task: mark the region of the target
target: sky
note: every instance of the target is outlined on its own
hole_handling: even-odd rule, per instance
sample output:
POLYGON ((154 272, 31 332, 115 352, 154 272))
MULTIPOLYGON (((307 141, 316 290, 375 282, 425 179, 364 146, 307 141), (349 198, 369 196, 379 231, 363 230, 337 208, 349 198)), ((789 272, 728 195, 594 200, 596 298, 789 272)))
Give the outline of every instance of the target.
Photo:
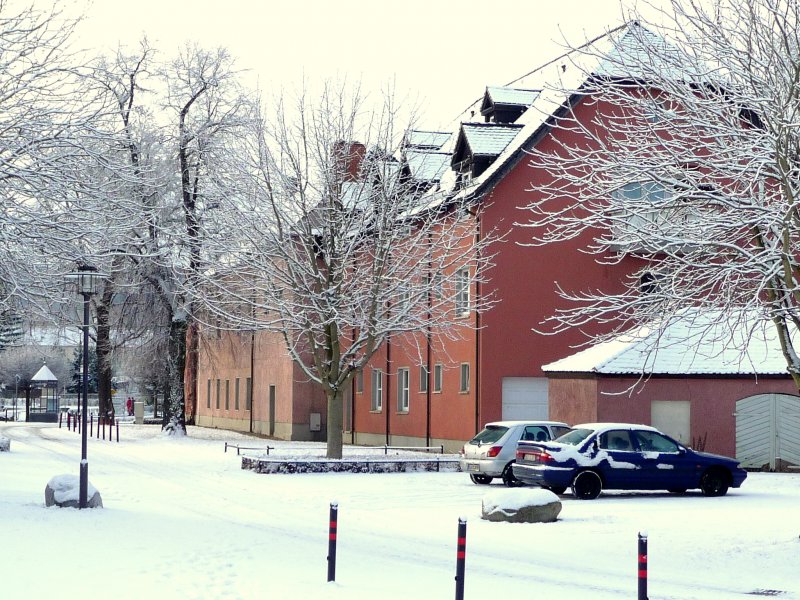
MULTIPOLYGON (((534 524, 494 523, 480 519, 483 501, 508 505, 507 491, 516 503, 522 490, 472 484, 466 473, 320 474, 259 474, 241 469, 241 457, 231 450, 224 452, 224 440, 257 447, 267 442, 232 432, 190 427, 188 438, 164 438, 158 426, 120 425, 120 443, 88 439, 89 481, 102 495, 104 509, 45 508, 44 489, 52 477, 79 473, 80 435, 50 424, 0 423, 0 436, 10 439, 10 452, 0 452, 0 596, 3 600, 112 598, 116 599, 255 600, 392 600, 453 598, 459 517, 467 520, 465 600, 496 598, 557 598, 561 600, 628 600, 637 596, 637 533, 648 534, 648 596, 660 600, 730 600, 772 595, 785 600, 800 599, 797 567, 800 556, 800 474, 751 473, 742 486, 723 497, 708 498, 693 490, 682 496, 656 492, 605 492, 595 501, 580 501, 562 494, 558 522, 534 524), (327 584, 328 517, 331 502, 338 502, 336 581, 327 584)), ((270 441, 273 456, 324 455, 323 444, 270 441)), ((345 452, 366 453, 365 449, 349 448, 345 452)))
MULTIPOLYGON (((141 0, 124 4, 116 0, 68 0, 68 12, 86 15, 76 42, 81 48, 113 51, 118 44, 135 45, 143 34, 166 55, 172 55, 187 39, 208 47, 225 46, 237 59, 237 64, 248 71, 252 82, 269 94, 297 88, 300 82, 343 77, 362 82, 364 89, 378 91, 392 81, 399 96, 424 107, 421 123, 435 129, 447 126, 490 85, 503 85, 562 52, 564 39, 579 43, 623 22, 620 0, 508 0, 496 3, 472 0, 407 0, 387 3, 370 0, 295 0, 289 3, 266 0, 141 0)), ((626 8, 636 0, 624 0, 626 8)))

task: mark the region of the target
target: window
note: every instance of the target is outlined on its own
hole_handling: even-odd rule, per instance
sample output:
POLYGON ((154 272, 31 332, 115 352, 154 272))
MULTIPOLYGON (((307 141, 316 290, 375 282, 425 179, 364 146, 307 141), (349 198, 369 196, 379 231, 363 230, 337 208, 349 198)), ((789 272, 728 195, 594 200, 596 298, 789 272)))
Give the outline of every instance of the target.
POLYGON ((442 391, 442 372, 443 368, 441 364, 436 364, 434 367, 433 388, 433 392, 437 392, 437 393, 442 391))
POLYGON ((428 369, 426 365, 419 366, 419 392, 428 392, 428 382, 429 374, 428 369))
POLYGON ((460 392, 465 393, 469 391, 470 367, 469 363, 462 363, 460 373, 460 392))
POLYGON ((700 213, 690 198, 683 196, 676 197, 674 192, 656 182, 631 182, 619 188, 612 193, 612 205, 616 205, 616 211, 610 215, 614 221, 613 244, 618 250, 635 250, 656 251, 680 242, 672 241, 686 236, 685 229, 700 222, 700 213))
POLYGON ((468 314, 470 307, 469 308, 470 299, 469 295, 470 291, 470 276, 469 269, 460 269, 456 274, 455 289, 455 300, 456 313, 463 316, 468 314))
POLYGON ((363 394, 363 370, 359 369, 356 373, 355 378, 355 390, 357 394, 363 394))
POLYGON ((226 411, 230 410, 230 380, 225 380, 225 409, 226 411))
POLYGON ((634 433, 638 440, 641 450, 645 452, 678 453, 680 450, 679 446, 673 441, 657 432, 647 431, 635 431, 634 433))
POLYGON ((252 380, 249 376, 246 380, 246 404, 245 409, 249 411, 252 406, 252 380))
POLYGON ((613 430, 601 434, 599 438, 599 447, 604 450, 621 451, 634 451, 634 447, 630 438, 630 432, 626 430, 613 430))
POLYGON ((220 408, 221 382, 221 379, 217 379, 216 382, 216 397, 215 408, 218 409, 220 408))
POLYGON ((207 383, 207 408, 210 409, 211 407, 212 385, 212 380, 208 378, 207 383))
POLYGON ((371 379, 371 411, 382 411, 383 384, 383 374, 381 370, 377 369, 373 369, 371 379))
POLYGON ((237 412, 240 408, 240 378, 237 377, 235 380, 234 401, 234 408, 237 412))
POLYGON ((410 373, 408 368, 400 368, 397 373, 398 377, 397 393, 398 405, 398 412, 408 412, 409 408, 410 373))

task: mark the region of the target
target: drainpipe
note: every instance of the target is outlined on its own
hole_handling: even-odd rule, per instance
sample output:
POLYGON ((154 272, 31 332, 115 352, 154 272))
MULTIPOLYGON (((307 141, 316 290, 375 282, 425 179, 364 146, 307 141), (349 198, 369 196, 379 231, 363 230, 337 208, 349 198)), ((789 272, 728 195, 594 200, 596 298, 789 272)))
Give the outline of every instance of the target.
POLYGON ((385 399, 383 403, 385 414, 385 444, 390 446, 390 405, 391 391, 389 372, 391 361, 391 336, 387 336, 386 347, 387 345, 386 356, 385 386, 386 390, 385 399))
MULTIPOLYGON (((431 446, 431 404, 432 400, 431 391, 431 362, 432 356, 431 341, 432 297, 431 280, 429 280, 427 299, 428 303, 428 310, 427 319, 428 325, 426 335, 426 378, 427 376, 426 389, 426 446, 431 446)), ((431 234, 429 230, 428 235, 428 247, 430 250, 432 242, 431 234)), ((432 268, 432 259, 429 253, 429 274, 432 268)))
MULTIPOLYGON (((355 446, 355 433, 356 425, 355 421, 356 413, 356 377, 361 376, 363 381, 363 369, 354 375, 351 381, 351 393, 350 416, 350 426, 351 436, 350 444, 355 446)), ((352 343, 354 346, 356 337, 355 328, 351 328, 351 335, 352 343)))
MULTIPOLYGON (((475 295, 476 299, 475 323, 476 327, 475 334, 475 383, 474 387, 475 405, 475 432, 481 431, 480 391, 480 363, 481 321, 481 314, 478 308, 478 299, 481 298, 481 284, 479 278, 476 277, 476 291, 475 295)), ((473 215, 476 220, 476 232, 475 236, 477 257, 476 266, 480 264, 480 249, 479 245, 481 241, 481 222, 479 209, 473 215)))
POLYGON ((251 333, 250 371, 250 404, 249 427, 249 432, 254 434, 254 420, 253 416, 255 404, 254 366, 255 348, 255 328, 251 333))

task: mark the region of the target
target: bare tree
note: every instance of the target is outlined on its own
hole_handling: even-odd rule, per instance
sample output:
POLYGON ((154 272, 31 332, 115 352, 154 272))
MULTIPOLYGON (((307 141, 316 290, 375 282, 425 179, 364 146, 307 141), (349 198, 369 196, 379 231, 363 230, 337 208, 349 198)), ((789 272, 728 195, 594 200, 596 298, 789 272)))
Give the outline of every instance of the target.
POLYGON ((168 389, 164 404, 164 425, 175 429, 184 428, 187 405, 192 418, 196 409, 197 335, 195 326, 197 273, 200 267, 206 226, 210 218, 208 213, 219 206, 219 198, 229 193, 230 185, 221 169, 252 118, 252 105, 245 90, 239 85, 233 59, 224 49, 209 51, 194 45, 187 45, 179 56, 162 70, 161 77, 166 86, 164 108, 172 117, 166 143, 175 153, 178 181, 176 188, 178 209, 172 222, 160 232, 169 242, 157 291, 168 302, 170 315, 168 389))
MULTIPOLYGON (((340 459, 342 453, 343 393, 352 378, 390 337, 414 345, 427 338, 460 337, 466 326, 453 297, 481 280, 492 256, 485 250, 494 238, 485 232, 478 241, 475 219, 468 206, 440 196, 420 194, 416 183, 404 178, 399 160, 403 130, 393 95, 387 94, 375 110, 357 87, 350 88, 347 83, 328 83, 317 99, 302 95, 290 104, 281 99, 268 113, 275 117, 258 122, 236 162, 237 193, 219 197, 218 233, 206 243, 206 251, 216 261, 203 271, 203 303, 211 326, 275 332, 283 337, 287 353, 310 380, 318 384, 327 399, 327 456, 340 459)), ((491 303, 490 297, 480 297, 471 308, 484 311, 491 303)))
POLYGON ((622 293, 599 290, 561 290, 575 304, 550 320, 556 331, 594 321, 609 321, 617 332, 643 324, 661 328, 711 307, 726 313, 732 326, 758 327, 771 321, 777 329, 789 372, 800 389, 800 362, 790 333, 800 325, 800 214, 798 210, 800 183, 800 4, 790 0, 675 0, 656 32, 635 22, 585 46, 574 48, 565 62, 566 75, 577 70, 580 76, 571 86, 561 84, 550 91, 565 101, 550 120, 557 145, 555 151, 535 151, 530 164, 549 173, 549 184, 531 191, 529 222, 533 245, 576 239, 603 264, 637 259, 622 293))

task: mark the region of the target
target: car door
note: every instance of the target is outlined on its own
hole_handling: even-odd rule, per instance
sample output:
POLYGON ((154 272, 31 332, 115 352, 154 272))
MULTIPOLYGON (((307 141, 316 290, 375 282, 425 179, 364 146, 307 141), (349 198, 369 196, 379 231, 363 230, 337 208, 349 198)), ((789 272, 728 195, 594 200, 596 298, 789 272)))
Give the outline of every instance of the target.
POLYGON ((606 488, 627 489, 640 489, 642 477, 642 456, 631 435, 631 431, 623 429, 605 431, 598 436, 598 447, 601 453, 605 453, 606 460, 602 461, 599 466, 604 479, 606 488))
POLYGON ((634 438, 641 451, 643 457, 642 468, 642 474, 648 484, 648 489, 683 489, 695 487, 695 463, 689 459, 685 450, 676 442, 667 436, 656 431, 646 430, 635 430, 634 438))

